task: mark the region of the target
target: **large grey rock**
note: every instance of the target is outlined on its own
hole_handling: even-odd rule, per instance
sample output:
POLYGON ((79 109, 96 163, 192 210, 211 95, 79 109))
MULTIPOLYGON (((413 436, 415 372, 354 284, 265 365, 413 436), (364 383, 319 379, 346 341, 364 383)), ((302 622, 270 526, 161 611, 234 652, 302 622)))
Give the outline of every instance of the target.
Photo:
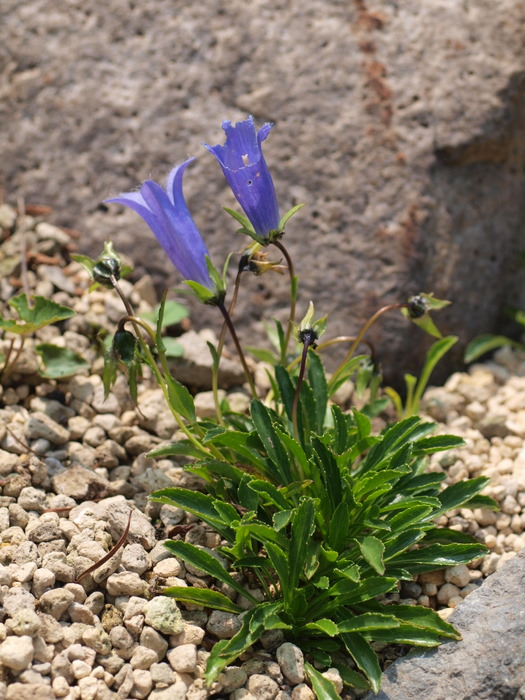
MULTIPOLYGON (((277 124, 264 148, 276 182, 281 210, 303 200, 309 205, 290 225, 285 239, 301 277, 301 315, 312 297, 320 313, 331 312, 330 333, 350 333, 381 304, 399 301, 418 291, 430 291, 455 303, 442 317, 443 328, 466 339, 496 327, 504 303, 525 303, 525 287, 519 267, 524 207, 525 99, 525 6, 521 0, 462 2, 455 0, 372 1, 308 0, 301 2, 219 0, 204 3, 162 0, 57 3, 52 0, 3 0, 0 49, 1 173, 7 199, 50 204, 55 208, 55 222, 84 231, 78 246, 85 252, 97 252, 108 235, 134 258, 139 273, 148 270, 162 283, 178 280, 159 246, 135 213, 99 204, 105 197, 133 188, 148 176, 163 181, 171 166, 190 155, 201 155, 187 173, 184 191, 217 265, 243 244, 221 206, 234 204, 215 162, 199 144, 222 141, 221 119, 237 120, 252 112, 259 124, 268 119, 277 124)), ((247 279, 235 313, 261 336, 260 320, 275 314, 285 317, 286 278, 266 277, 247 279)), ((395 312, 372 334, 380 343, 386 370, 404 373, 429 344, 395 312)), ((197 326, 222 323, 215 310, 201 307, 194 317, 197 326)), ((252 345, 258 337, 245 329, 242 336, 252 345)))
POLYGON ((363 700, 484 700, 510 700, 525 697, 525 649, 523 643, 525 631, 525 549, 487 579, 480 589, 472 593, 454 610, 449 620, 462 635, 462 641, 446 643, 435 649, 422 653, 411 652, 408 656, 393 663, 384 674, 381 689, 378 694, 368 693, 363 700))

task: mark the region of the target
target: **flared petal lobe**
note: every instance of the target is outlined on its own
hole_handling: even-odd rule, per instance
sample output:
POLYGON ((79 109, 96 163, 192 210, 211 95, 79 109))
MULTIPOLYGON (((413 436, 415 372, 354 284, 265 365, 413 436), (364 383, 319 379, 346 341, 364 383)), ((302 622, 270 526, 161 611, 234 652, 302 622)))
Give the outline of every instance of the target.
POLYGON ((123 193, 116 197, 105 200, 105 202, 115 202, 129 207, 141 216, 152 231, 174 265, 185 279, 195 281, 213 291, 214 285, 208 271, 206 260, 208 253, 205 243, 192 218, 183 196, 182 183, 184 170, 193 159, 189 159, 172 170, 168 177, 166 190, 152 180, 145 181, 139 192, 123 193))
POLYGON ((255 233, 260 240, 267 241, 270 237, 270 231, 278 231, 280 218, 277 198, 272 178, 263 155, 261 144, 267 137, 273 125, 266 123, 257 133, 252 116, 247 119, 232 125, 230 121, 224 121, 222 127, 226 135, 226 141, 224 145, 211 146, 204 144, 207 149, 215 156, 233 193, 253 227, 255 233))

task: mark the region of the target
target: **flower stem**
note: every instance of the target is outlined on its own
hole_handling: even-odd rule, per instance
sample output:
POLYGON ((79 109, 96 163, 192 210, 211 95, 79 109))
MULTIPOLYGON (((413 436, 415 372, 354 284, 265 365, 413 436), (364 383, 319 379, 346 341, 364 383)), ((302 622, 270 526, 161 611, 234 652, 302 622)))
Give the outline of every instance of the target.
MULTIPOLYGON (((298 411, 300 395, 301 390, 306 368, 306 363, 309 346, 315 342, 315 335, 312 333, 306 333, 303 342, 303 348, 301 357, 301 361, 293 403, 292 410, 292 419, 294 434, 297 441, 300 442, 300 439, 298 425, 298 411)), ((301 479, 304 479, 304 474, 301 474, 301 479)))
MULTIPOLYGON (((212 369, 212 389, 217 418, 219 424, 223 425, 223 420, 218 393, 219 385, 219 365, 224 346, 227 327, 226 321, 224 321, 222 325, 216 350, 217 356, 216 362, 214 361, 212 369)), ((231 318, 237 299, 240 283, 241 271, 238 271, 235 281, 233 295, 228 312, 229 316, 231 318)))
POLYGON ((336 369, 333 374, 330 380, 330 386, 334 384, 344 370, 347 363, 351 358, 360 342, 362 341, 363 337, 373 324, 384 314, 389 311, 407 307, 407 303, 399 303, 382 307, 364 324, 355 338, 344 359, 336 369))
POLYGON ((288 267, 290 279, 290 310, 287 328, 285 338, 284 346, 281 350, 281 362, 285 365, 286 358, 286 354, 292 331, 295 315, 297 295, 297 279, 294 268, 293 262, 287 250, 280 240, 276 239, 271 242, 282 252, 286 260, 288 267))
POLYGON ((252 393, 253 397, 256 397, 256 389, 242 349, 234 326, 228 311, 223 303, 219 303, 218 307, 222 314, 226 325, 230 333, 240 359, 244 372, 252 393))
POLYGON ((13 338, 10 342, 9 348, 6 355, 3 368, 0 376, 3 382, 5 381, 8 376, 12 371, 16 365, 16 363, 22 352, 25 342, 25 336, 22 335, 20 339, 20 344, 15 353, 14 357, 11 362, 10 360, 14 347, 15 339, 13 338))

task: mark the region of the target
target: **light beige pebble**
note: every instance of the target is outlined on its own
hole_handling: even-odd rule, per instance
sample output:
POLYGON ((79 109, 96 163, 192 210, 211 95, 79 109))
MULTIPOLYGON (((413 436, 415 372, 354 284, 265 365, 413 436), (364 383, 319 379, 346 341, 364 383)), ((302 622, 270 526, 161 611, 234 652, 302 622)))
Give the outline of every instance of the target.
POLYGON ((194 644, 198 646, 202 641, 205 634, 205 630, 199 626, 190 624, 185 622, 182 632, 177 635, 170 636, 170 642, 171 646, 178 646, 182 644, 194 644))
POLYGON ((230 700, 257 700, 257 698, 245 688, 241 688, 234 691, 230 696, 230 700))
POLYGON ((27 424, 27 435, 28 439, 44 438, 54 445, 61 445, 67 443, 70 438, 69 430, 55 421, 43 412, 38 411, 31 414, 27 424))
POLYGON ((455 566, 445 569, 445 581, 453 584, 461 588, 466 585, 470 582, 470 571, 465 564, 460 564, 455 566))
POLYGON ((193 673, 197 666, 197 647, 193 644, 182 644, 170 650, 167 654, 167 658, 174 671, 181 673, 193 673))
POLYGON ((180 562, 174 557, 170 557, 160 561, 155 565, 153 569, 153 573, 164 578, 172 576, 178 576, 180 573, 182 568, 180 562))
POLYGON ((328 670, 322 673, 322 675, 333 683, 335 687, 338 694, 341 694, 343 687, 343 682, 339 671, 335 668, 329 668, 328 670))
POLYGON ((50 614, 58 620, 62 619, 66 614, 70 605, 74 602, 74 594, 64 588, 55 588, 42 594, 40 598, 40 609, 42 612, 50 614))
POLYGON ((144 613, 148 601, 144 598, 137 596, 130 596, 126 604, 124 612, 124 620, 130 619, 130 618, 140 614, 144 613))
POLYGON ((158 688, 151 691, 148 700, 187 700, 187 687, 183 680, 179 678, 173 684, 166 688, 158 688))
POLYGON ((85 677, 89 676, 92 670, 92 666, 86 662, 79 659, 76 659, 71 662, 71 667, 74 677, 78 680, 85 677))
POLYGON ((112 646, 117 649, 130 649, 134 645, 135 641, 133 637, 125 627, 121 625, 117 625, 109 631, 109 636, 112 646))
POLYGON ((34 647, 32 637, 25 635, 21 636, 11 636, 6 638, 0 645, 0 664, 15 671, 21 671, 29 667, 32 661, 34 653, 34 647))
POLYGON ((152 690, 153 684, 151 673, 147 670, 139 669, 137 668, 132 671, 133 683, 132 692, 131 690, 132 697, 137 698, 140 700, 147 697, 152 690))
POLYGON ((16 611, 11 618, 7 620, 6 624, 8 624, 11 631, 18 636, 27 636, 34 637, 39 633, 41 625, 40 618, 32 607, 22 608, 16 611))
POLYGON ((100 625, 83 631, 82 638, 83 642, 100 654, 109 654, 111 650, 111 644, 109 636, 100 625))
POLYGON ((153 663, 157 663, 159 660, 157 652, 150 648, 140 645, 134 648, 130 661, 131 668, 144 670, 150 668, 153 663))
POLYGON ((259 700, 273 700, 279 691, 279 687, 275 681, 265 675, 258 674, 254 674, 249 677, 247 684, 247 688, 250 693, 259 700))
POLYGON ((122 554, 121 565, 128 571, 136 573, 140 575, 149 569, 151 565, 151 561, 146 551, 142 545, 138 543, 132 543, 125 547, 122 554))
POLYGON ((296 686, 292 691, 291 696, 292 700, 315 700, 315 695, 309 686, 303 683, 296 686))
POLYGON ((143 594, 147 589, 147 582, 141 579, 137 573, 124 571, 126 572, 114 573, 107 579, 106 586, 107 590, 110 595, 118 596, 122 595, 139 596, 143 594))
POLYGON ((439 604, 443 605, 447 605, 450 598, 460 595, 460 591, 458 587, 451 583, 444 583, 439 589, 437 595, 437 600, 439 604))
POLYGON ((62 676, 56 676, 53 680, 51 686, 53 691, 57 697, 64 697, 68 695, 70 686, 67 680, 62 676))
POLYGON ((168 648, 168 643, 164 637, 160 633, 149 626, 145 626, 140 633, 140 644, 145 647, 147 647, 155 651, 157 655, 157 661, 163 658, 168 648))
POLYGON ((460 595, 453 596, 449 598, 447 603, 448 607, 453 608, 454 608, 460 603, 463 601, 463 597, 460 593, 460 595))
POLYGON ((174 673, 172 669, 168 664, 163 662, 164 663, 153 663, 149 670, 153 683, 160 684, 169 685, 173 683, 175 679, 174 673))

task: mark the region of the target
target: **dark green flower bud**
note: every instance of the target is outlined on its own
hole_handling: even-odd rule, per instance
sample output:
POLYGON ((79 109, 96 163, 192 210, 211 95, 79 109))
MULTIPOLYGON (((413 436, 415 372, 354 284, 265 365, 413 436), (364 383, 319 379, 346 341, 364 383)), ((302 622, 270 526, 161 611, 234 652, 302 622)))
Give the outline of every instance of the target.
POLYGON ((409 298, 407 304, 407 308, 410 319, 416 319, 420 318, 425 315, 428 311, 428 305, 425 299, 420 295, 416 295, 409 298))

